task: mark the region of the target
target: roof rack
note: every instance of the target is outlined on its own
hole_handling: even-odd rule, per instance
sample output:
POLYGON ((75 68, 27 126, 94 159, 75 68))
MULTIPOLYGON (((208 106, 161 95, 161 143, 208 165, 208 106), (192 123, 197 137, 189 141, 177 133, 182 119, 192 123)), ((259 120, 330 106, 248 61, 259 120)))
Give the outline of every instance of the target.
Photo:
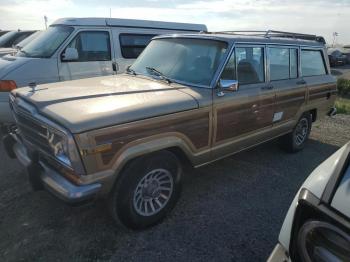
POLYGON ((297 33, 280 31, 271 30, 263 31, 258 31, 247 30, 243 31, 226 31, 212 32, 215 34, 224 34, 237 35, 258 36, 268 38, 276 37, 281 38, 288 38, 305 40, 316 41, 324 44, 326 43, 325 39, 321 36, 314 35, 308 34, 297 33))

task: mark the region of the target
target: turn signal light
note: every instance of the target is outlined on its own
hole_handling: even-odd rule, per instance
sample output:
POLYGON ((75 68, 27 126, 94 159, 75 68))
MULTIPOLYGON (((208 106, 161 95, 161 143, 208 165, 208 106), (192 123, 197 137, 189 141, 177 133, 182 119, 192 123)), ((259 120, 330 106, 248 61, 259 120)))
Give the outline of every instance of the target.
POLYGON ((0 80, 0 92, 10 92, 15 89, 17 88, 16 82, 12 80, 0 80))

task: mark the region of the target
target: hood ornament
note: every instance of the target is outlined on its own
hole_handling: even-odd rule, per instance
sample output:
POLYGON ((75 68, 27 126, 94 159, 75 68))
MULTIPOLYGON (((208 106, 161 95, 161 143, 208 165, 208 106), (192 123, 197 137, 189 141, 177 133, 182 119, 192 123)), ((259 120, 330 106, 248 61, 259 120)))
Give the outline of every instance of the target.
POLYGON ((32 82, 27 85, 33 90, 30 91, 34 93, 35 91, 35 89, 37 86, 36 82, 32 82))

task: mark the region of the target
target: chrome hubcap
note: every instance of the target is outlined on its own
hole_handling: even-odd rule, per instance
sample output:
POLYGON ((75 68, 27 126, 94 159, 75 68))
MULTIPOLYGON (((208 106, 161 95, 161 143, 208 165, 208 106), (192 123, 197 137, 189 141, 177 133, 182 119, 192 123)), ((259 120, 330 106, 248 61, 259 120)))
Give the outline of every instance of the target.
POLYGON ((151 216, 157 213, 165 207, 169 200, 173 192, 173 178, 170 172, 164 169, 155 169, 146 174, 141 180, 138 184, 134 192, 133 203, 135 211, 139 214, 143 216, 151 216))
POLYGON ((306 139, 308 132, 308 120, 304 118, 300 120, 296 128, 295 133, 295 142, 298 146, 302 144, 306 139))

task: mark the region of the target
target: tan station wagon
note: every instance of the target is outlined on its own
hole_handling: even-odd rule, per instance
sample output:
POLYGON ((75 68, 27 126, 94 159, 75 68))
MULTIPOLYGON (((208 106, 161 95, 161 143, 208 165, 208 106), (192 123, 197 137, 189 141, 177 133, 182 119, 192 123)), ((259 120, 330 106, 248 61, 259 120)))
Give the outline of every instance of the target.
POLYGON ((107 198, 112 216, 128 227, 141 229, 157 223, 173 208, 180 194, 183 167, 187 164, 198 167, 270 140, 279 137, 284 148, 291 152, 303 149, 309 135, 312 123, 318 118, 334 113, 333 105, 336 95, 336 81, 331 75, 323 38, 314 36, 270 31, 248 33, 232 32, 174 35, 155 37, 132 66, 123 75, 94 78, 21 88, 12 92, 10 103, 17 125, 11 128, 3 140, 9 156, 15 157, 26 166, 32 186, 36 189, 45 188, 66 202, 78 204, 98 198, 107 198))

